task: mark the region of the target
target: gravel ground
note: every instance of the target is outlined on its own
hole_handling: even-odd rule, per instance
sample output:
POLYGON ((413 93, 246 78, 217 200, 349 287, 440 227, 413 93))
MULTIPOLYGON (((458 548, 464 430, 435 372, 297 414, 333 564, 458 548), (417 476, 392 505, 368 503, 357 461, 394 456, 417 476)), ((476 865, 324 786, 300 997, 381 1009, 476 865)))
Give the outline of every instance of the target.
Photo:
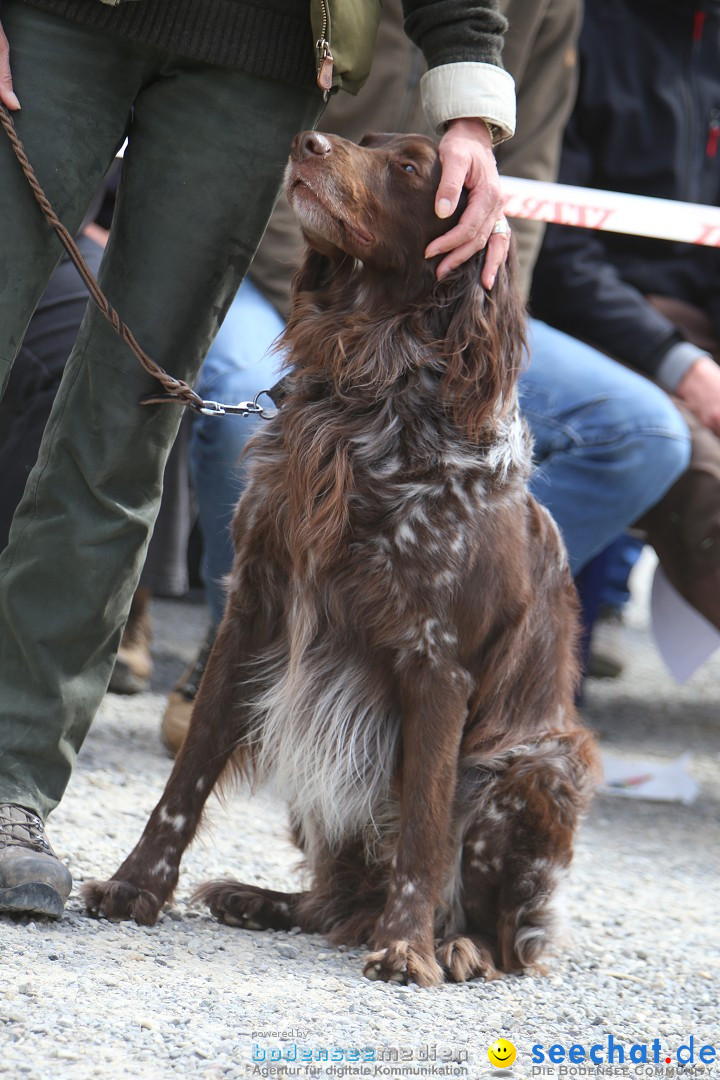
MULTIPOLYGON (((720 1076, 720 1063, 698 1067, 701 1046, 720 1046, 718 987, 720 964, 718 917, 720 733, 718 692, 720 653, 681 688, 666 675, 646 629, 647 562, 638 575, 628 634, 628 673, 613 683, 592 683, 584 711, 605 746, 627 754, 666 759, 689 749, 702 793, 691 807, 599 796, 582 828, 566 898, 568 933, 544 975, 424 990, 367 982, 360 975, 362 951, 330 948, 321 938, 287 933, 254 933, 225 927, 187 905, 191 890, 203 879, 227 874, 285 889, 296 878, 296 855, 284 838, 284 810, 265 795, 234 794, 223 807, 213 799, 204 833, 186 857, 175 904, 152 929, 88 919, 74 892, 59 924, 0 918, 0 1075, 14 1078, 223 1077, 279 1075, 273 1055, 342 1048, 338 1065, 282 1062, 280 1075, 355 1075, 508 1076, 609 1074, 613 1065, 532 1063, 532 1046, 580 1046, 607 1061, 608 1041, 648 1046, 648 1065, 613 1062, 615 1074, 675 1076, 676 1051, 694 1037, 695 1070, 683 1069, 682 1075, 720 1076), (486 1048, 500 1036, 514 1043, 518 1057, 510 1069, 492 1069, 486 1048), (661 1065, 652 1064, 655 1039, 661 1065)), ((164 695, 202 638, 206 617, 199 603, 165 601, 154 604, 156 670, 152 692, 130 699, 108 696, 84 747, 65 800, 51 819, 50 837, 78 885, 87 878, 109 876, 136 841, 171 767, 158 738, 164 695)))

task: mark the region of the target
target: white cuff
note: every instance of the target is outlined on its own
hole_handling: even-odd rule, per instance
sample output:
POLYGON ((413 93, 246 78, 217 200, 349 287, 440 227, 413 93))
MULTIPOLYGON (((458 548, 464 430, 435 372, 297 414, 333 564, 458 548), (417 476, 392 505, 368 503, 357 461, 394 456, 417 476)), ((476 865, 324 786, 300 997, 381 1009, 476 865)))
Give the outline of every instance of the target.
POLYGON ((515 130, 515 85, 512 76, 505 70, 493 64, 476 62, 459 62, 440 66, 427 71, 421 81, 422 100, 426 116, 433 130, 440 134, 450 120, 469 117, 481 118, 496 130, 493 141, 495 145, 511 137, 515 130))

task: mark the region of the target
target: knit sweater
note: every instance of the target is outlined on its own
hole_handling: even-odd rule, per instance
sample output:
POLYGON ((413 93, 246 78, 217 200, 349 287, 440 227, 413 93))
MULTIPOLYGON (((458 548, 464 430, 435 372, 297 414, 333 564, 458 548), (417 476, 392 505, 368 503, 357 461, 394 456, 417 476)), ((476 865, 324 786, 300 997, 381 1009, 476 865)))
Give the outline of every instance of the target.
POLYGON ((113 6, 94 0, 24 0, 33 6, 92 28, 116 33, 137 42, 158 48, 173 54, 226 67, 240 68, 250 74, 301 87, 313 86, 315 79, 314 48, 308 0, 137 0, 113 6))
MULTIPOLYGON (((23 0, 33 6, 93 28, 106 30, 178 55, 227 67, 234 67, 259 76, 299 86, 312 86, 315 80, 314 43, 310 21, 309 0, 136 0, 114 6, 94 0, 23 0)), ((408 33, 424 52, 429 68, 453 62, 481 62, 499 66, 505 20, 499 12, 499 0, 404 0, 408 33)))

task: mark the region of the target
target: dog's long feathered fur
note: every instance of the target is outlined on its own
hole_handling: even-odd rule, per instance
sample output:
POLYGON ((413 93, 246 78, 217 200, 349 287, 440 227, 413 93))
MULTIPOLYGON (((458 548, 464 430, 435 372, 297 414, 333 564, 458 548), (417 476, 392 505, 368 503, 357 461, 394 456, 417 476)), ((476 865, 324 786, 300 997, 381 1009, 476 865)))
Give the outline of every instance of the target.
POLYGON ((551 517, 527 494, 531 450, 514 394, 523 346, 523 314, 509 274, 503 267, 491 294, 481 289, 479 256, 438 283, 423 248, 441 229, 432 209, 439 168, 434 144, 418 137, 371 137, 361 146, 307 132, 295 142, 287 186, 311 246, 294 285, 294 308, 282 341, 290 369, 282 409, 253 442, 251 477, 234 519, 235 556, 226 614, 197 699, 188 739, 142 840, 111 881, 85 887, 88 905, 105 914, 152 922, 177 881, 180 856, 197 826, 205 799, 227 762, 252 778, 273 780, 288 802, 294 838, 305 854, 311 885, 304 893, 282 894, 232 882, 212 882, 199 893, 220 919, 251 928, 301 926, 340 941, 372 945, 364 970, 370 977, 431 983, 520 970, 534 963, 549 941, 556 881, 570 862, 574 829, 590 793, 594 764, 593 744, 575 714, 575 603, 563 545, 551 517))

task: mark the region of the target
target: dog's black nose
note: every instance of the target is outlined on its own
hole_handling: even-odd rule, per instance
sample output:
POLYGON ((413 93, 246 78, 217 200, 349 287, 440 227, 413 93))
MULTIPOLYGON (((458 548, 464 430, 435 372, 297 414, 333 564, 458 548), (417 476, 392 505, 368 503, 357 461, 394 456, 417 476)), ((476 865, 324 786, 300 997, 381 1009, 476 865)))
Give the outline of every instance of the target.
POLYGON ((322 157, 326 156, 333 150, 329 139, 321 133, 314 131, 304 131, 294 137, 291 146, 292 157, 299 161, 313 156, 322 157))

